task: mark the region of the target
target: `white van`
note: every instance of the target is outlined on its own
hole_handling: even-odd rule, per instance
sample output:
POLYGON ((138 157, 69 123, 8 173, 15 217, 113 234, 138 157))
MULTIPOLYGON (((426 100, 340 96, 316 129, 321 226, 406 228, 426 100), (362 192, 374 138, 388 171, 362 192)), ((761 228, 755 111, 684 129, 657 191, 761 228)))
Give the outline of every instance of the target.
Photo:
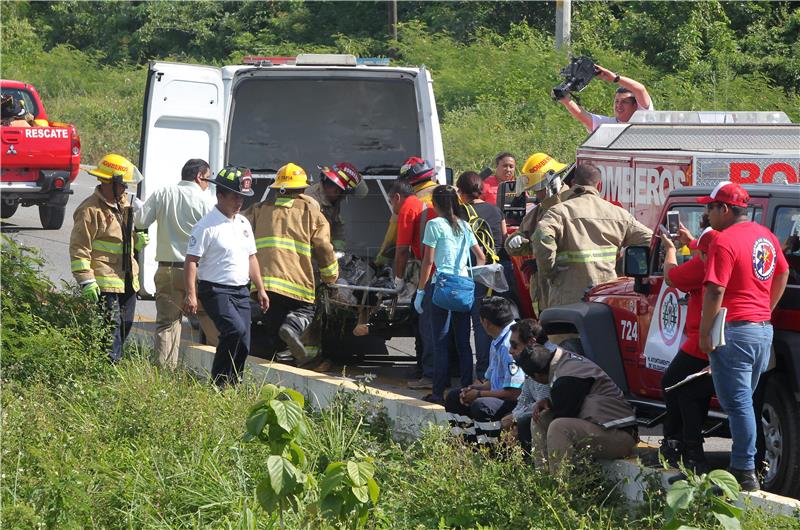
MULTIPOLYGON (((381 243, 391 214, 386 193, 389 183, 397 177, 401 165, 409 156, 420 156, 436 165, 438 181, 445 183, 444 153, 430 74, 425 68, 389 67, 384 61, 361 61, 350 55, 305 54, 292 58, 244 58, 250 64, 216 67, 166 62, 150 62, 146 87, 139 167, 145 178, 138 190, 142 201, 161 187, 177 184, 183 164, 192 157, 207 160, 214 174, 229 163, 249 167, 253 172, 256 202, 265 199, 277 169, 288 162, 298 163, 316 181, 319 166, 346 161, 354 164, 365 175, 370 191, 365 199, 346 198, 341 211, 347 226, 348 253, 374 258, 381 243)), ((148 245, 140 255, 142 295, 154 295, 155 245, 148 245)), ((151 240, 155 240, 155 226, 150 227, 151 240)))

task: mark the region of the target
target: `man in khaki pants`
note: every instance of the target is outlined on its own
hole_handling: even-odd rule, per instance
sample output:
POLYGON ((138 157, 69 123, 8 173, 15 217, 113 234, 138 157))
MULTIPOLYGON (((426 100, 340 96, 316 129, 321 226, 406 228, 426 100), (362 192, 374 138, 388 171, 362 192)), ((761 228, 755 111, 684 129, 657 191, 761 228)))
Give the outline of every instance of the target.
POLYGON ((625 399, 620 389, 602 369, 590 360, 561 348, 550 342, 539 324, 527 318, 512 327, 511 352, 520 368, 539 383, 551 385, 550 398, 540 400, 534 405, 532 419, 532 453, 537 466, 548 466, 551 473, 556 474, 564 463, 576 453, 584 451, 594 458, 617 459, 630 455, 637 441, 636 418, 633 409, 625 399))
MULTIPOLYGON (((174 369, 178 364, 184 300, 186 296, 184 281, 184 261, 190 235, 195 224, 214 207, 214 198, 205 192, 209 185, 205 179, 210 178, 211 172, 208 162, 198 159, 189 159, 181 170, 181 180, 177 185, 164 187, 156 191, 136 210, 135 223, 137 229, 144 229, 157 222, 157 238, 156 259, 159 265, 155 275, 157 321, 155 349, 159 364, 164 367, 174 369)), ((201 327, 209 344, 216 345, 218 333, 213 323, 206 313, 200 309, 198 315, 201 327)))

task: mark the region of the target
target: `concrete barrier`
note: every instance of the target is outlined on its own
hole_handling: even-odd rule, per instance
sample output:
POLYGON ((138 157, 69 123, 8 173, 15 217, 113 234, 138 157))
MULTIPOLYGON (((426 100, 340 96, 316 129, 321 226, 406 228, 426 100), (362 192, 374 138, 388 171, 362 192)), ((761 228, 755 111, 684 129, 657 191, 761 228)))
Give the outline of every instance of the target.
MULTIPOLYGON (((384 407, 388 416, 392 421, 394 438, 407 440, 418 438, 423 430, 430 425, 448 425, 446 413, 442 407, 408 396, 370 387, 353 379, 323 374, 299 368, 251 357, 247 360, 244 379, 258 383, 267 382, 292 388, 304 394, 315 409, 325 408, 340 389, 359 393, 362 399, 377 406, 384 407)), ((603 462, 606 475, 617 482, 617 487, 630 501, 641 502, 645 499, 644 493, 648 487, 659 484, 666 489, 670 486, 666 480, 677 472, 644 467, 636 458, 603 462)), ((753 493, 742 493, 738 505, 746 507, 756 507, 775 514, 797 517, 800 512, 800 500, 760 491, 753 493)), ((182 361, 186 368, 202 376, 209 376, 215 350, 211 347, 182 341, 181 346, 182 361)), ((131 334, 135 341, 152 346, 152 332, 145 328, 136 327, 131 334)))

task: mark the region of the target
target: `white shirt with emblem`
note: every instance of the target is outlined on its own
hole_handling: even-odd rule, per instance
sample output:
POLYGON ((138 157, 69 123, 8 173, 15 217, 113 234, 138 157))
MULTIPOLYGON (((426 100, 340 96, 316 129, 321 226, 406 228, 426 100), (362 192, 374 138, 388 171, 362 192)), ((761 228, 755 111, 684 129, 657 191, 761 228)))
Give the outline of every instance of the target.
POLYGON ((251 226, 245 217, 237 213, 233 219, 227 217, 216 207, 199 220, 192 230, 186 254, 200 258, 198 265, 198 280, 231 286, 242 286, 249 283, 249 256, 256 254, 256 246, 251 226))

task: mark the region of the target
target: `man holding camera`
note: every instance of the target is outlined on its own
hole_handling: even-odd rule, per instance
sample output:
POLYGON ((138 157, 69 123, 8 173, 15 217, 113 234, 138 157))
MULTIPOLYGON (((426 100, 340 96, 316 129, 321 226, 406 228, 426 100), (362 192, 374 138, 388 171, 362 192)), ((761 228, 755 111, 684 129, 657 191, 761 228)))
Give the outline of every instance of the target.
POLYGON ((614 117, 593 114, 587 111, 570 98, 569 93, 565 93, 562 98, 557 99, 574 117, 584 125, 589 133, 594 132, 602 123, 627 123, 636 110, 654 110, 652 101, 647 90, 643 84, 630 78, 622 76, 603 67, 595 64, 595 76, 608 82, 614 83, 619 85, 616 91, 614 101, 614 117))

